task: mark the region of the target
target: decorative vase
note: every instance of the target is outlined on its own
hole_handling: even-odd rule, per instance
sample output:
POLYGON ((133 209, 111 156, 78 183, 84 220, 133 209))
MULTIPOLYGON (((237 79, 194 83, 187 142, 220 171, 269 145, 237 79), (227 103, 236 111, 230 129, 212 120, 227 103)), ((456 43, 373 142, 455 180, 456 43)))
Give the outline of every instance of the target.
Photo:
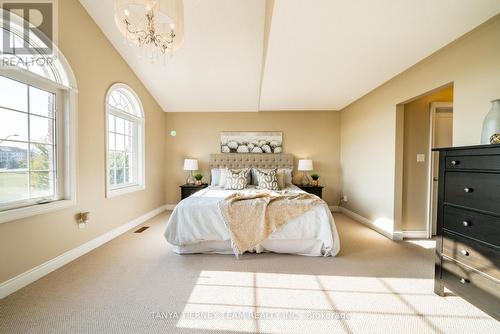
POLYGON ((500 144, 500 133, 499 133, 492 135, 490 138, 490 143, 493 144, 500 144))
POLYGON ((312 180, 311 183, 311 185, 317 187, 319 185, 319 181, 317 180, 312 180))
POLYGON ((495 134, 500 134, 500 98, 495 100, 491 101, 492 105, 490 111, 486 116, 484 120, 483 125, 481 139, 481 144, 491 144, 492 138, 495 134))
POLYGON ((200 180, 196 180, 195 183, 195 185, 199 186, 202 185, 202 181, 200 180))

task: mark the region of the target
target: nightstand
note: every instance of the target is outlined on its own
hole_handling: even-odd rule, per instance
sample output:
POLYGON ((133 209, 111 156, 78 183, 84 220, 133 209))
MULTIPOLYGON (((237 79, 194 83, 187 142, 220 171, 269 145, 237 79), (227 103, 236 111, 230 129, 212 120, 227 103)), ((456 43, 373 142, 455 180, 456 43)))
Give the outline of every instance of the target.
POLYGON ((181 190, 181 200, 186 198, 199 191, 207 187, 209 185, 207 184, 197 185, 193 185, 185 184, 180 186, 181 190))
POLYGON ((304 191, 308 193, 313 194, 321 198, 322 198, 322 189, 325 187, 321 186, 309 186, 295 185, 304 191))

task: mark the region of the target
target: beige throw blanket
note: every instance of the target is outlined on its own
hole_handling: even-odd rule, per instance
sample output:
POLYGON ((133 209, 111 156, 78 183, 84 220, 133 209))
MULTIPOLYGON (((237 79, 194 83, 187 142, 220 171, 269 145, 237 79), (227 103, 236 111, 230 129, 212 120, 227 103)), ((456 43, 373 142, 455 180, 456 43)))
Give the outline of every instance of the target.
POLYGON ((318 205, 324 203, 321 199, 313 195, 305 193, 273 193, 266 191, 259 191, 251 193, 234 193, 218 203, 225 223, 228 228, 232 243, 233 250, 237 256, 245 252, 253 249, 273 233, 295 218, 299 217, 318 205))

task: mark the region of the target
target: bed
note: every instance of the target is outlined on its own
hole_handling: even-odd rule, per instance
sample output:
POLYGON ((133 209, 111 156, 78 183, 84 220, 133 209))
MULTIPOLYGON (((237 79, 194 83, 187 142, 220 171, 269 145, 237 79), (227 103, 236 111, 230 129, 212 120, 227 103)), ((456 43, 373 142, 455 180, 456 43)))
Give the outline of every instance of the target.
MULTIPOLYGON (((231 237, 219 206, 220 202, 236 192, 242 193, 255 191, 255 186, 250 185, 246 190, 227 190, 223 187, 214 185, 204 189, 181 201, 174 209, 168 221, 164 236, 168 242, 174 246, 173 251, 179 254, 209 253, 226 254, 233 254, 233 249, 231 243, 231 237)), ((321 200, 321 204, 314 207, 300 216, 289 221, 281 228, 272 233, 268 238, 259 244, 251 251, 256 253, 267 252, 283 253, 310 256, 334 256, 339 252, 340 246, 339 238, 333 217, 326 203, 321 200)), ((214 154, 210 156, 210 168, 229 168, 236 169, 249 167, 260 168, 293 168, 293 156, 289 154, 236 154, 214 154)), ((299 194, 304 192, 299 188, 290 184, 285 188, 278 191, 290 194, 299 194)))

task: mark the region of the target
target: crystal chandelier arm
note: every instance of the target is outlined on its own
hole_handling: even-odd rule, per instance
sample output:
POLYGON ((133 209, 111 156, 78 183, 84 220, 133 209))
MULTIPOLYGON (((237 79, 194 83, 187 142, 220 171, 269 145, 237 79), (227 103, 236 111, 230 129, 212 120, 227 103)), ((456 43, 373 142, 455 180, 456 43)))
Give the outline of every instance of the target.
POLYGON ((169 36, 170 38, 168 39, 160 34, 156 34, 155 37, 162 45, 166 45, 166 48, 171 47, 171 46, 174 42, 174 40, 176 36, 174 30, 171 30, 169 36))
POLYGON ((125 15, 121 20, 128 38, 135 40, 140 47, 150 47, 159 49, 162 53, 166 53, 169 50, 173 50, 176 39, 176 35, 174 29, 174 22, 170 20, 170 31, 164 31, 160 25, 166 23, 159 23, 158 19, 161 12, 157 13, 155 9, 151 6, 148 6, 144 17, 137 16, 129 17, 130 13, 126 8, 125 15))
POLYGON ((168 40, 164 37, 159 34, 157 34, 156 36, 155 34, 155 39, 161 43, 163 44, 167 43, 165 44, 172 44, 174 42, 173 38, 172 38, 168 40))
POLYGON ((162 38, 158 38, 158 46, 160 49, 162 53, 166 53, 167 50, 171 49, 173 44, 173 40, 171 40, 169 41, 162 38))
POLYGON ((134 29, 136 30, 131 29, 132 24, 125 18, 124 20, 124 24, 125 22, 127 32, 135 35, 140 34, 147 34, 146 31, 142 30, 134 29))

